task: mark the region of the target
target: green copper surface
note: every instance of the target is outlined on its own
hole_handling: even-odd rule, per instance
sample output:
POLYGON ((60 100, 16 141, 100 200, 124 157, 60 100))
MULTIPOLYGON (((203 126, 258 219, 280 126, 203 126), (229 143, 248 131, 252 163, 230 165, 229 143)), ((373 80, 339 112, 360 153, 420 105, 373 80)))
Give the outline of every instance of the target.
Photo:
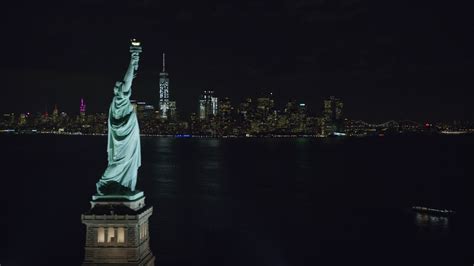
POLYGON ((107 146, 108 160, 108 165, 103 175, 96 185, 98 195, 114 195, 134 194, 137 178, 137 171, 141 164, 141 156, 139 127, 136 114, 130 101, 132 80, 134 79, 138 64, 139 58, 138 53, 132 53, 132 57, 127 71, 122 81, 117 81, 114 90, 114 97, 109 109, 108 124, 108 142, 107 146))
POLYGON ((95 201, 113 201, 117 200, 122 201, 126 200, 127 201, 133 201, 141 198, 144 197, 144 193, 141 191, 136 191, 137 193, 130 195, 93 195, 92 198, 95 201))

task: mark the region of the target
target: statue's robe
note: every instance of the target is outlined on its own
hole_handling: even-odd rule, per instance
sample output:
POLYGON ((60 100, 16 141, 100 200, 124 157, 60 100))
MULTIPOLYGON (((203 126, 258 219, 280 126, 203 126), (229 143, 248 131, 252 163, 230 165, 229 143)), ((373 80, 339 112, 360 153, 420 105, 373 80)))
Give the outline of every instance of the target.
POLYGON ((131 93, 130 83, 126 83, 118 82, 115 89, 115 95, 109 109, 108 126, 108 143, 107 147, 108 157, 108 166, 103 175, 97 184, 97 192, 101 195, 108 193, 102 189, 114 181, 129 190, 134 191, 136 185, 138 168, 141 166, 141 154, 139 128, 137 117, 132 105, 129 100, 131 93))

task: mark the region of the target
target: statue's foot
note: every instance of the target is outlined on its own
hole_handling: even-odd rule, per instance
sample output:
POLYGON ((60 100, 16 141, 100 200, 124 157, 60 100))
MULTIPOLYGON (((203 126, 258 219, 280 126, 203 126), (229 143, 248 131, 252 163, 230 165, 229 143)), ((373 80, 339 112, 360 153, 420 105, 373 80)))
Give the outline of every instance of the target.
POLYGON ((133 195, 137 193, 137 191, 133 191, 129 188, 124 186, 117 182, 113 181, 103 184, 97 183, 97 194, 100 195, 133 195))

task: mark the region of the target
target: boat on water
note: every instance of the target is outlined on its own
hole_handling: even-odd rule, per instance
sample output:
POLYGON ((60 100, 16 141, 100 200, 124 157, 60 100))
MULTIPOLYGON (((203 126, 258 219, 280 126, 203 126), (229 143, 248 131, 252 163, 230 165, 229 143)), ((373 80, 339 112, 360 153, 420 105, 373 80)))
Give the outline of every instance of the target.
POLYGON ((437 209, 419 206, 414 206, 413 205, 412 210, 419 213, 423 213, 428 214, 442 216, 450 216, 455 214, 456 212, 452 210, 444 209, 437 209))

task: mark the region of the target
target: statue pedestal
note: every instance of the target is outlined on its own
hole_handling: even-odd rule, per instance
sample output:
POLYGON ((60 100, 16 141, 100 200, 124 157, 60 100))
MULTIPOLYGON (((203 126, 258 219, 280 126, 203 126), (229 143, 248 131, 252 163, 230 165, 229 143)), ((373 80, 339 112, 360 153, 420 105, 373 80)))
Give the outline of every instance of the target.
POLYGON ((149 266, 154 265, 155 258, 151 252, 149 245, 149 239, 148 220, 153 211, 153 207, 149 207, 145 206, 145 198, 143 192, 139 192, 131 196, 93 196, 91 203, 91 209, 82 215, 82 223, 86 225, 86 236, 84 265, 144 265, 149 266))
POLYGON ((129 208, 133 210, 137 210, 145 206, 144 200, 145 198, 144 193, 140 191, 132 195, 92 195, 91 207, 92 209, 96 207, 105 207, 109 206, 116 207, 120 207, 124 206, 129 208))

